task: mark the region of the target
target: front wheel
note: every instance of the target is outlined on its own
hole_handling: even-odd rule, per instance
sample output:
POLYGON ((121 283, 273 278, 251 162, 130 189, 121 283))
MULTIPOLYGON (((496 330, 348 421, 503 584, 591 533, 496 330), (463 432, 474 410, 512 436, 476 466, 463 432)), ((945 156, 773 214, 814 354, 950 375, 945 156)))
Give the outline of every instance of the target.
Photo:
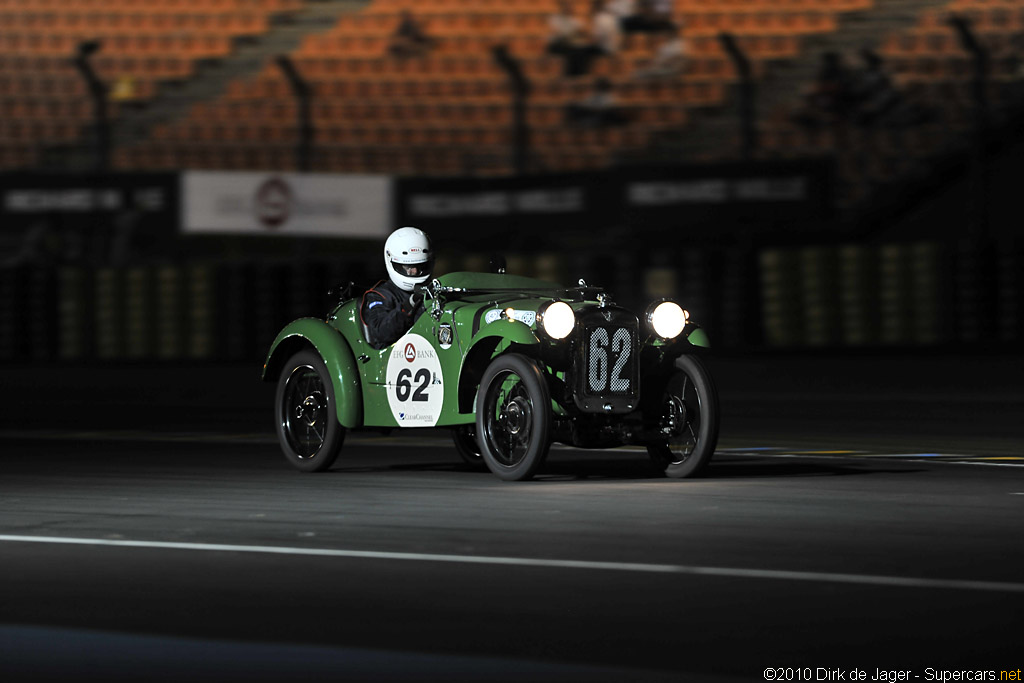
POLYGON ((292 356, 286 363, 278 382, 275 403, 276 430, 281 447, 287 460, 300 471, 317 472, 328 470, 336 459, 344 441, 345 429, 337 420, 334 391, 325 364, 318 354, 311 350, 303 350, 292 356))
POLYGON ((521 354, 505 354, 494 359, 483 374, 476 403, 476 432, 484 461, 490 471, 503 480, 513 481, 530 479, 543 462, 549 449, 550 399, 546 383, 536 363, 521 354))
POLYGON ((681 356, 675 360, 675 370, 667 383, 662 399, 661 427, 667 434, 664 442, 648 444, 647 450, 656 467, 663 470, 668 477, 679 478, 697 476, 711 459, 717 443, 719 424, 719 412, 717 392, 708 370, 699 359, 689 356, 681 356))

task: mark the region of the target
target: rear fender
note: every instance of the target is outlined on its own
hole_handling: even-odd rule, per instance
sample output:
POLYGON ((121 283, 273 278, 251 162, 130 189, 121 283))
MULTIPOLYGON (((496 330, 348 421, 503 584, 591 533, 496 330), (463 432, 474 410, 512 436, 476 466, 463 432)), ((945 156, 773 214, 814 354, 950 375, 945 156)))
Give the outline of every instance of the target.
POLYGON ((319 318, 301 318, 290 323, 279 333, 272 345, 265 364, 262 377, 264 381, 277 381, 286 361, 295 353, 305 348, 314 348, 326 365, 334 391, 338 421, 347 428, 360 427, 363 422, 361 385, 353 354, 348 343, 340 333, 319 318))

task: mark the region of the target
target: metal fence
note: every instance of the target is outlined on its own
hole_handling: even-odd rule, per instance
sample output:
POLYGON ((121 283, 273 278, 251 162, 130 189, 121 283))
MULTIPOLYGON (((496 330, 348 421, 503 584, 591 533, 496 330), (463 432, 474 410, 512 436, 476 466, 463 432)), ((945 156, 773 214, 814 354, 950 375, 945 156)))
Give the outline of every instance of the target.
MULTIPOLYGON (((508 254, 508 271, 573 284, 580 278, 609 290, 615 301, 641 310, 650 300, 664 296, 676 297, 707 329, 717 350, 993 348, 1014 350, 1024 337, 1021 312, 1024 307, 1024 253, 1015 249, 973 248, 928 242, 902 244, 818 246, 749 249, 708 247, 653 253, 638 251, 606 255, 508 254)), ((326 293, 332 284, 354 280, 361 286, 372 286, 377 273, 365 263, 321 260, 216 262, 203 261, 142 266, 111 267, 25 265, 0 269, 0 361, 9 362, 225 361, 258 363, 281 326, 295 317, 324 315, 330 306, 326 293)), ((438 260, 437 272, 485 269, 486 254, 449 254, 438 260)))

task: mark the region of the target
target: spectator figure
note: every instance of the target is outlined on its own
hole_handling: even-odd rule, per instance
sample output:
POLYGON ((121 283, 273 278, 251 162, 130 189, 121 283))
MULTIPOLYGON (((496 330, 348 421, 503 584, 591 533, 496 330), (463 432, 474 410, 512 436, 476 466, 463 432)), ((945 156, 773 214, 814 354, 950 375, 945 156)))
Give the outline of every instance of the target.
POLYGON ((661 28, 662 41, 655 51, 653 57, 644 64, 633 74, 633 78, 641 80, 652 79, 669 79, 682 74, 685 69, 687 56, 687 44, 680 31, 670 27, 661 28))
POLYGON ((611 12, 618 20, 622 31, 629 30, 627 26, 632 17, 637 13, 637 5, 636 0, 608 0, 605 6, 607 11, 611 12))
POLYGON ((139 95, 136 81, 131 75, 125 75, 117 78, 114 83, 109 95, 110 99, 114 101, 130 101, 135 100, 139 95))
POLYGON ((636 32, 658 34, 676 27, 672 19, 673 9, 672 0, 639 0, 636 2, 630 3, 632 7, 628 15, 622 17, 622 31, 627 32, 636 32))
POLYGON ((559 0, 559 6, 558 11, 549 17, 549 41, 547 47, 547 52, 555 54, 563 54, 568 50, 584 44, 586 35, 583 22, 573 14, 571 1, 567 0, 559 0))
POLYGON ((604 0, 594 0, 592 4, 591 19, 591 33, 593 45, 605 56, 615 55, 620 49, 622 41, 622 31, 619 18, 611 9, 611 2, 604 0))
POLYGON ((547 50, 550 53, 560 55, 563 59, 563 76, 570 78, 587 74, 594 60, 602 56, 613 54, 618 47, 618 41, 621 36, 616 21, 611 13, 604 11, 603 0, 594 0, 592 7, 590 38, 583 24, 572 13, 571 3, 562 1, 558 12, 550 17, 551 35, 547 50))
POLYGON ((868 48, 863 48, 860 53, 865 65, 851 80, 849 100, 854 110, 854 116, 858 125, 869 127, 883 122, 901 103, 901 96, 893 86, 891 80, 883 67, 883 61, 877 54, 868 48))
POLYGON ((595 79, 591 93, 582 99, 569 104, 566 109, 566 117, 567 123, 579 126, 590 127, 599 127, 619 125, 625 124, 628 120, 627 115, 617 105, 611 81, 603 76, 595 79))
POLYGON ((885 126, 893 128, 902 128, 925 124, 935 119, 935 112, 929 108, 907 98, 901 90, 895 86, 885 70, 882 58, 870 49, 864 48, 860 52, 864 65, 852 80, 850 92, 850 105, 853 110, 852 117, 859 126, 866 128, 885 126))
POLYGON ((649 0, 651 19, 656 23, 664 27, 674 26, 673 16, 674 12, 674 0, 649 0))
POLYGON ((842 123, 849 113, 850 97, 850 76, 839 53, 830 51, 822 54, 822 63, 815 82, 811 89, 804 97, 803 105, 793 117, 798 123, 808 128, 815 128, 825 125, 842 123))
POLYGON ((409 10, 403 10, 399 24, 394 33, 388 51, 394 56, 400 58, 418 57, 425 54, 433 47, 435 40, 426 34, 422 27, 409 10))
POLYGON ((1024 31, 1013 36, 1010 41, 1009 60, 1011 77, 1016 80, 1024 80, 1024 31))
POLYGON ((1008 46, 996 56, 996 62, 998 66, 999 80, 1003 82, 1004 87, 1011 102, 1020 103, 1024 98, 1024 33, 1017 33, 1010 38, 1008 46))

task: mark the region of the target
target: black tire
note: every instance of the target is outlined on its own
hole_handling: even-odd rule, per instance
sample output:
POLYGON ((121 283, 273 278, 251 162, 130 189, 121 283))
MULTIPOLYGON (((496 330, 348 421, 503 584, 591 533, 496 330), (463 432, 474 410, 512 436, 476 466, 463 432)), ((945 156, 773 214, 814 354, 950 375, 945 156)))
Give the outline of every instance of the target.
POLYGON ((709 372, 700 360, 691 356, 681 356, 675 360, 676 370, 669 379, 661 401, 663 423, 673 424, 674 435, 663 443, 648 444, 647 450, 655 466, 669 477, 682 478, 698 476, 712 458, 717 442, 719 426, 719 410, 717 392, 709 372))
POLYGON ((483 471, 486 467, 476 435, 476 424, 459 425, 452 430, 453 440, 456 450, 465 463, 476 470, 483 471))
POLYGON ((547 386, 539 368, 531 359, 518 354, 505 354, 494 359, 483 374, 476 402, 476 431, 484 462, 493 474, 506 481, 519 481, 531 478, 546 458, 550 444, 549 432, 551 420, 550 398, 547 386))
POLYGON ((292 356, 285 364, 278 381, 275 403, 275 420, 278 439, 286 459, 296 468, 305 472, 321 472, 331 467, 340 453, 346 430, 338 421, 334 391, 325 365, 319 354, 312 350, 303 350, 292 356))

